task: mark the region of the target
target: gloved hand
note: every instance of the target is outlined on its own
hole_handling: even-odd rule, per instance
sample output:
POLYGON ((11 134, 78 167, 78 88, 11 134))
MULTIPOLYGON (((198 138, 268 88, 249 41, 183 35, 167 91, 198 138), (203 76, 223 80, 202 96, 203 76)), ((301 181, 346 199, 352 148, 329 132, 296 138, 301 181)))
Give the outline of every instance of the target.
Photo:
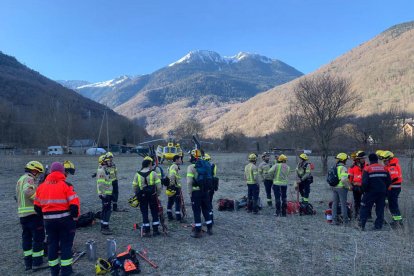
POLYGON ((40 206, 34 205, 34 210, 36 211, 37 215, 42 216, 42 210, 40 206))
POLYGON ((71 206, 70 204, 69 210, 70 208, 70 213, 72 218, 77 218, 79 215, 79 211, 78 206, 72 204, 71 206))
POLYGON ((101 200, 105 199, 106 197, 106 195, 100 194, 99 197, 101 200))

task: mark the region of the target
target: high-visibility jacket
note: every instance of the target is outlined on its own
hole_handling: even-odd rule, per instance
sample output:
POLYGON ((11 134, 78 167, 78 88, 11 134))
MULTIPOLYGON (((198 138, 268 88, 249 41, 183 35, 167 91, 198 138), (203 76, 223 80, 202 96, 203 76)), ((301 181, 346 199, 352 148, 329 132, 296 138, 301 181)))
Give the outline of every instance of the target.
POLYGON ((354 163, 348 170, 348 172, 349 182, 354 186, 362 186, 362 177, 364 169, 368 166, 365 162, 362 168, 361 168, 359 164, 354 163))
POLYGON ((299 162, 296 168, 297 180, 301 182, 303 182, 307 180, 307 179, 311 177, 311 164, 306 161, 302 161, 300 162, 299 162))
POLYGON ((244 175, 246 181, 248 185, 254 184, 258 184, 258 170, 257 166, 253 163, 250 163, 245 166, 244 175))
MULTIPOLYGON (((161 181, 158 175, 155 171, 151 171, 147 177, 145 178, 137 172, 134 177, 132 185, 133 187, 134 192, 136 193, 143 189, 146 185, 151 186, 155 186, 155 188, 157 192, 157 194, 160 194, 160 188, 161 181)), ((144 173, 149 172, 149 168, 144 168, 139 172, 144 173)))
POLYGON ((170 185, 173 186, 177 187, 181 187, 181 177, 179 173, 180 167, 176 164, 175 163, 171 165, 168 170, 168 176, 170 180, 170 185))
POLYGON ((35 193, 37 188, 35 176, 29 173, 25 173, 27 174, 22 175, 17 182, 16 189, 16 196, 18 204, 18 217, 25 217, 31 215, 36 214, 34 207, 34 203, 33 202, 36 194, 35 193))
POLYGON ((212 171, 212 175, 213 177, 217 177, 217 165, 213 163, 211 163, 212 171))
POLYGON ((337 173, 339 181, 339 183, 334 187, 339 188, 347 188, 348 185, 346 184, 350 184, 347 182, 349 181, 348 178, 347 168, 343 165, 338 164, 337 167, 337 173))
POLYGON ((110 178, 110 174, 106 166, 99 166, 97 172, 97 191, 98 195, 112 195, 112 182, 110 178))
POLYGON ((275 185, 281 185, 283 186, 288 184, 288 179, 290 172, 290 167, 285 163, 276 163, 269 171, 269 175, 272 177, 274 186, 275 185))
POLYGON ((36 196, 34 202, 35 205, 40 207, 42 211, 44 219, 54 219, 63 217, 70 216, 70 205, 76 205, 79 211, 80 203, 79 199, 73 188, 65 182, 66 177, 63 173, 55 171, 49 174, 46 178, 44 182, 37 188, 36 192, 36 196))
POLYGON ((186 178, 187 182, 188 192, 191 198, 193 190, 194 191, 199 191, 200 189, 200 187, 196 185, 197 186, 194 186, 195 182, 195 178, 196 180, 198 175, 196 168, 195 169, 195 164, 192 164, 187 167, 187 171, 186 178))
POLYGON ((258 172, 262 179, 265 180, 271 180, 273 179, 271 175, 269 175, 269 170, 270 170, 272 166, 270 162, 266 162, 264 161, 260 163, 258 167, 258 172))
POLYGON ((112 181, 117 180, 117 169, 115 164, 113 162, 111 166, 107 166, 106 169, 109 174, 109 181, 114 182, 112 181))
POLYGON ((401 185, 403 180, 401 167, 400 167, 398 158, 393 157, 389 162, 388 165, 385 166, 386 171, 390 174, 391 180, 391 185, 389 188, 389 189, 396 188, 401 188, 401 185))

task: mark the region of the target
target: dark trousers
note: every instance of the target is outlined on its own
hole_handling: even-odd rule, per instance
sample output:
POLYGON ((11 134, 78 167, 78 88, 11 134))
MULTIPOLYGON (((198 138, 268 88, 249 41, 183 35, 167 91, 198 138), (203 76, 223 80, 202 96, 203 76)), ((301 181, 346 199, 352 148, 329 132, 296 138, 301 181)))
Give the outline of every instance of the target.
POLYGON ((52 275, 59 275, 59 263, 61 267, 61 275, 64 276, 69 275, 72 271, 72 248, 73 244, 74 234, 76 230, 76 224, 72 217, 68 216, 67 217, 56 219, 51 219, 45 220, 45 224, 46 232, 48 236, 48 257, 52 275), (61 253, 59 262, 59 257, 58 253, 59 249, 61 253))
POLYGON ((116 210, 117 210, 117 205, 119 193, 118 180, 113 180, 115 181, 112 181, 113 190, 112 191, 112 197, 113 209, 116 210))
POLYGON ((101 227, 108 227, 110 219, 111 214, 111 210, 112 196, 110 195, 106 195, 106 196, 101 198, 102 203, 101 222, 101 227))
POLYGON ((376 213, 375 228, 379 229, 382 228, 384 217, 385 198, 386 194, 384 193, 372 193, 368 192, 363 194, 361 205, 360 216, 361 226, 365 228, 365 225, 374 203, 375 203, 376 207, 375 209, 376 213))
POLYGON ((155 188, 152 192, 152 190, 147 192, 141 191, 139 194, 140 208, 141 214, 142 212, 143 223, 143 227, 145 232, 150 232, 149 214, 148 210, 150 209, 152 217, 152 225, 154 229, 158 230, 158 227, 160 223, 159 220, 159 215, 157 196, 155 190, 155 188))
POLYGON ((401 220, 401 214, 399 209, 398 200, 399 195, 401 191, 401 188, 390 188, 392 189, 387 191, 387 195, 389 207, 389 209, 393 217, 393 220, 401 220))
POLYGON ((273 183, 273 181, 271 180, 264 180, 265 192, 266 192, 267 202, 269 206, 272 204, 271 194, 273 183))
POLYGON ((287 196, 287 186, 283 185, 273 185, 273 190, 276 203, 275 204, 276 210, 276 214, 278 214, 282 213, 282 215, 286 215, 287 201, 286 202, 287 196))
POLYGON ((310 182, 306 181, 304 181, 299 183, 299 192, 302 198, 303 203, 304 202, 308 202, 310 191, 310 182))
POLYGON ((181 220, 181 200, 180 196, 181 192, 181 188, 175 188, 176 192, 176 193, 174 196, 168 197, 167 210, 167 214, 169 219, 173 218, 172 209, 172 208, 175 203, 175 212, 176 218, 177 220, 181 220))
POLYGON ((39 265, 43 262, 43 254, 45 234, 44 229, 43 218, 40 216, 34 214, 29 216, 20 218, 20 223, 22 227, 22 247, 24 252, 25 260, 28 259, 28 267, 31 267, 32 263, 35 267, 39 265))
POLYGON ((191 200, 192 204, 193 216, 194 214, 195 231, 200 232, 201 230, 202 225, 201 220, 201 213, 203 214, 207 227, 210 228, 212 227, 212 221, 210 217, 210 206, 208 193, 198 190, 192 192, 191 200))
POLYGON ((213 222, 214 224, 214 218, 213 205, 213 201, 214 193, 215 193, 214 189, 212 189, 208 191, 209 201, 210 215, 211 219, 213 222))
POLYGON ((247 205, 248 211, 258 212, 258 201, 260 190, 259 185, 257 184, 247 184, 248 188, 248 201, 247 205))
POLYGON ((362 187, 360 186, 353 186, 353 193, 354 203, 355 217, 359 216, 360 212, 361 203, 362 195, 362 187))

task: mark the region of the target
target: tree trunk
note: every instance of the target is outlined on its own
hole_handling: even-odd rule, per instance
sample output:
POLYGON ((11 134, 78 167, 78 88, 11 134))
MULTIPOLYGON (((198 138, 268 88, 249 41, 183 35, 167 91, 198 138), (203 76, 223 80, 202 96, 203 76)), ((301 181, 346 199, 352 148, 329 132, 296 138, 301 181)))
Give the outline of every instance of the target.
POLYGON ((327 174, 328 170, 328 154, 326 152, 322 152, 321 156, 322 168, 322 174, 325 175, 327 174))

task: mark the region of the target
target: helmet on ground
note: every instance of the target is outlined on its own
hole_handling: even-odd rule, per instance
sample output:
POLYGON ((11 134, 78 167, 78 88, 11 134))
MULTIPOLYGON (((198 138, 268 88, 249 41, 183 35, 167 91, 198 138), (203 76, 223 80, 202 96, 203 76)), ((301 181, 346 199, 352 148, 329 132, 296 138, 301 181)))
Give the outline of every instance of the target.
POLYGON ((380 159, 382 159, 382 155, 384 151, 385 150, 378 150, 375 152, 376 154, 379 158, 380 159))
POLYGON ((277 161, 280 162, 284 162, 288 160, 287 156, 283 154, 282 154, 278 157, 277 161))
POLYGON ((205 153, 204 156, 204 160, 209 161, 211 160, 211 156, 209 154, 205 153))
POLYGON ((250 155, 249 153, 248 160, 249 161, 256 161, 257 159, 257 157, 255 153, 251 153, 250 155))
POLYGON ((65 170, 65 172, 70 174, 73 175, 75 174, 75 168, 74 164, 70 161, 69 160, 65 160, 63 163, 65 170))
POLYGON ((102 156, 99 156, 98 160, 98 164, 101 165, 104 163, 105 159, 105 155, 100 155, 102 156))
POLYGON ((366 154, 364 151, 360 150, 361 151, 357 151, 356 154, 356 158, 359 159, 365 158, 366 154))
POLYGON ((348 159, 348 155, 345 153, 340 153, 336 155, 335 159, 339 160, 340 161, 346 161, 348 159))
POLYGON ((176 190, 171 189, 167 188, 165 192, 168 197, 171 197, 175 195, 176 194, 176 190))
POLYGON ((134 208, 137 208, 139 205, 139 201, 137 197, 138 196, 135 196, 131 197, 128 201, 129 205, 134 208))
POLYGON ((304 153, 303 153, 299 155, 299 159, 300 158, 303 160, 307 161, 309 159, 307 155, 304 153))
POLYGON ((96 275, 104 275, 111 271, 111 264, 107 261, 105 259, 99 258, 98 259, 95 265, 95 269, 96 275))
POLYGON ((390 151, 383 151, 381 155, 381 158, 384 160, 388 160, 393 158, 394 156, 394 154, 390 151))
POLYGON ((25 169, 32 171, 37 171, 39 173, 44 173, 45 170, 44 169, 43 165, 38 161, 31 161, 26 164, 25 169))
POLYGON ((152 162, 153 162, 153 158, 152 158, 149 156, 145 156, 143 160, 148 160, 152 162))
POLYGON ((114 156, 112 152, 107 152, 105 155, 106 158, 113 158, 114 156))

